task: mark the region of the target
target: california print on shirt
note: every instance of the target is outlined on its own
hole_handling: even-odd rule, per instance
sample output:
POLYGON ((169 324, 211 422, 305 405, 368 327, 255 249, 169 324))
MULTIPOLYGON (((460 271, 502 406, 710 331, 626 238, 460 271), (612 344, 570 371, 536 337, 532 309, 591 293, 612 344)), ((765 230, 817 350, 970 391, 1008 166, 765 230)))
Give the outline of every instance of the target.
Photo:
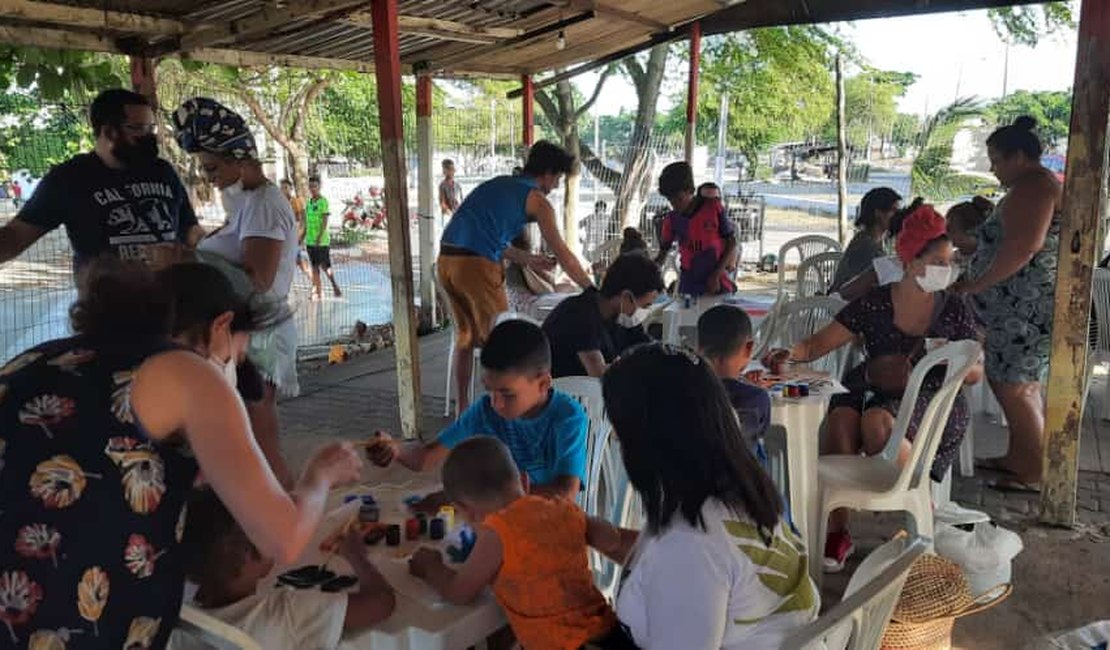
POLYGON ((145 249, 147 245, 177 241, 178 229, 171 212, 171 206, 175 199, 172 188, 168 183, 156 181, 130 182, 93 191, 93 199, 107 212, 107 218, 103 222, 108 243, 120 259, 146 261, 145 249))

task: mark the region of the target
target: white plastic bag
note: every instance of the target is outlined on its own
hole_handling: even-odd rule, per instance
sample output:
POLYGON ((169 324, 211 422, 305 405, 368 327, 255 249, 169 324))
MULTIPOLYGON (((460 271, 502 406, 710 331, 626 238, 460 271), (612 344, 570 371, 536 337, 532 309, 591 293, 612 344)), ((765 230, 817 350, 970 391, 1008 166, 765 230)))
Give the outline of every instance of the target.
POLYGON ((1092 623, 1066 633, 1050 635, 1038 640, 1028 650, 1106 650, 1110 641, 1110 620, 1105 620, 1092 623))
POLYGON ((1011 582, 1011 565, 1013 558, 1024 548, 1021 538, 1015 533, 989 522, 977 524, 969 531, 938 522, 935 529, 935 549, 938 554, 955 562, 963 569, 973 596, 977 598, 995 587, 1011 582))

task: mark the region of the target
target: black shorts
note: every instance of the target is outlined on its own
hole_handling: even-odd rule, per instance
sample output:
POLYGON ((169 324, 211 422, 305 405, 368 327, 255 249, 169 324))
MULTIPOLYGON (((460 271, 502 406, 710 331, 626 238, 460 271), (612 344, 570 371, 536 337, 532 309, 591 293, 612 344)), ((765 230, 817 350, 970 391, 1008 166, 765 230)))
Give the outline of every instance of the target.
POLYGON ((311 266, 326 269, 331 269, 330 250, 330 246, 306 246, 311 266))

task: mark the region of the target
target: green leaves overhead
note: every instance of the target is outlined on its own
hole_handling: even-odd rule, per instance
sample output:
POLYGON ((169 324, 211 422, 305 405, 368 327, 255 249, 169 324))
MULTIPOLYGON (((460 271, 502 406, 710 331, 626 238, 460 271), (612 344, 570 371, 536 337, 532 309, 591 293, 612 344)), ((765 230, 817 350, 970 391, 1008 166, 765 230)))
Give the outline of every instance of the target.
POLYGON ((1003 41, 1018 45, 1035 46, 1042 37, 1066 30, 1075 29, 1078 11, 1073 1, 1051 2, 1038 5, 1019 6, 990 9, 989 14, 996 32, 1003 41))

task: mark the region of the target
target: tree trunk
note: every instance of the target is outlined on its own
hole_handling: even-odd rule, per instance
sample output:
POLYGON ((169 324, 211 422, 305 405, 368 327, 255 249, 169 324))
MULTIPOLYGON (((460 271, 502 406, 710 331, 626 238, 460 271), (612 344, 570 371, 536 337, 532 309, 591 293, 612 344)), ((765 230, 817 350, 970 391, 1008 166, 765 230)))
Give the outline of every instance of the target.
POLYGON ((638 99, 637 116, 632 136, 626 152, 623 172, 619 172, 605 166, 588 147, 583 147, 583 162, 595 178, 616 193, 615 209, 610 213, 612 221, 605 231, 617 233, 625 227, 641 227, 641 206, 648 193, 652 180, 649 176, 654 162, 654 153, 650 146, 651 135, 654 129, 657 113, 657 105, 669 50, 669 45, 657 45, 650 50, 646 68, 634 57, 630 57, 621 63, 636 88, 638 99))
POLYGON ((576 110, 572 87, 569 81, 561 81, 556 84, 555 91, 559 113, 557 128, 562 140, 562 146, 575 158, 571 168, 565 179, 563 210, 563 230, 564 240, 574 253, 581 253, 577 213, 581 172, 580 160, 581 154, 580 140, 577 122, 578 111, 576 110))
MULTIPOLYGON (((847 163, 846 140, 845 87, 843 72, 842 56, 838 54, 836 58, 835 68, 837 95, 837 177, 838 199, 838 229, 839 239, 842 245, 846 245, 850 230, 847 211, 847 163)), ((870 131, 868 137, 868 149, 870 149, 870 131)))

